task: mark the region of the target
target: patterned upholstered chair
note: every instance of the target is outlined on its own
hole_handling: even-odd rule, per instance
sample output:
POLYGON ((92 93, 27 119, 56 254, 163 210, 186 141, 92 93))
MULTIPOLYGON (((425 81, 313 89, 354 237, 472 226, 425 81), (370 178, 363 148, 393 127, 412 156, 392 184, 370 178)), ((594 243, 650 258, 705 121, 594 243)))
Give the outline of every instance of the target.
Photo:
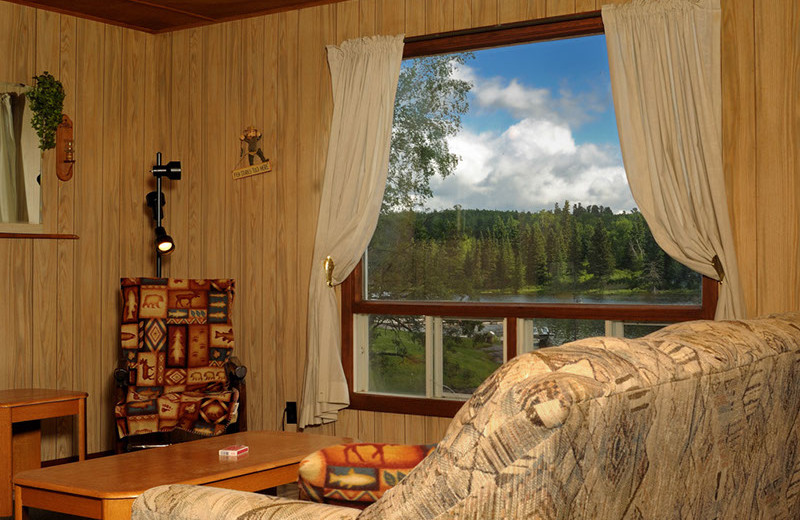
POLYGON ((384 493, 397 484, 432 451, 435 445, 406 445, 371 443, 351 443, 331 446, 315 452, 304 458, 300 463, 298 483, 300 498, 323 503, 352 507, 363 509, 380 498, 384 493))
POLYGON ((114 373, 119 390, 115 416, 119 440, 117 451, 128 449, 134 444, 152 445, 205 436, 219 435, 229 430, 239 431, 246 429, 246 413, 243 405, 245 368, 233 356, 234 338, 231 317, 234 300, 234 280, 201 280, 154 278, 126 278, 121 280, 122 296, 121 341, 121 366, 114 373))

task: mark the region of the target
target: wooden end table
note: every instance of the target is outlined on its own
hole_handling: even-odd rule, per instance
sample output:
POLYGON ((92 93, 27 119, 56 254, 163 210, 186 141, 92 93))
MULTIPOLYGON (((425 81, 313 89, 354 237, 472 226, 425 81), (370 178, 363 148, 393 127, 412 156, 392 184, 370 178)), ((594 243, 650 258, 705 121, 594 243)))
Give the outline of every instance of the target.
POLYGON ((9 516, 13 514, 12 500, 13 496, 12 477, 21 471, 37 468, 41 465, 41 438, 40 419, 51 418, 72 415, 78 415, 78 440, 79 460, 84 460, 86 454, 85 415, 87 392, 44 389, 14 389, 0 391, 0 516, 9 516))
POLYGON ((103 520, 126 520, 130 518, 133 501, 148 488, 166 484, 187 484, 204 485, 246 491, 257 491, 296 481, 298 474, 299 463, 306 455, 328 446, 353 441, 348 438, 290 432, 244 432, 183 443, 23 472, 15 476, 15 520, 22 520, 25 507, 32 507, 103 520), (220 459, 218 450, 234 444, 249 445, 249 454, 235 459, 220 459))

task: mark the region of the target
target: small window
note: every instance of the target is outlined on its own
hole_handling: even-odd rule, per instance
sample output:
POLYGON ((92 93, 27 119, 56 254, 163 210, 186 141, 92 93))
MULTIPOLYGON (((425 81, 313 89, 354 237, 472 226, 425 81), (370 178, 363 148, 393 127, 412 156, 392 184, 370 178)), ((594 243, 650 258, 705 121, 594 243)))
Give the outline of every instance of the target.
MULTIPOLYGON (((428 55, 409 57, 402 66, 397 94, 388 179, 378 224, 362 264, 345 284, 343 357, 355 408, 450 415, 496 367, 517 354, 596 335, 638 337, 671 322, 713 316, 717 286, 672 259, 658 247, 632 197, 624 171, 614 115, 604 36, 599 17, 531 26, 527 38, 519 36, 519 27, 492 32, 494 41, 513 44, 472 50, 466 40, 489 42, 492 38, 453 37, 423 42, 428 55)), ((415 55, 421 46, 411 43, 405 53, 415 55)))

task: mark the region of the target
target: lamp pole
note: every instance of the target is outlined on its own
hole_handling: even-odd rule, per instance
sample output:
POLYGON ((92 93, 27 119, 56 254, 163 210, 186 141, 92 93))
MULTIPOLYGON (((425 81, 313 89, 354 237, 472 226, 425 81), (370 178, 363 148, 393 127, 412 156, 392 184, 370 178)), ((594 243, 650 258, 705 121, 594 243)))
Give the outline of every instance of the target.
MULTIPOLYGON (((162 212, 163 206, 161 205, 162 195, 162 175, 156 175, 157 191, 157 197, 156 202, 157 212, 156 225, 158 229, 162 224, 162 212)), ((156 272, 157 278, 161 278, 162 274, 162 262, 160 249, 156 247, 157 258, 156 259, 156 272)), ((162 166, 162 156, 161 152, 157 152, 156 157, 156 166, 162 166)))

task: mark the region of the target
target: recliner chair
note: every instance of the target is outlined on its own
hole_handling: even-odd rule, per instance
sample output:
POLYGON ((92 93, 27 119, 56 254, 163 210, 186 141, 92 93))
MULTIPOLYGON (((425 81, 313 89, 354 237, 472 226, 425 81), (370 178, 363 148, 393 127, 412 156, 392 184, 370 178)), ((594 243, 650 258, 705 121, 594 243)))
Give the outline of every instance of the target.
POLYGON ((119 391, 115 412, 118 435, 117 452, 129 449, 133 439, 143 446, 170 443, 184 437, 210 436, 222 434, 229 430, 242 431, 246 430, 246 415, 244 403, 246 370, 233 355, 234 335, 231 317, 234 300, 234 281, 229 279, 205 280, 154 278, 123 278, 121 282, 122 295, 121 340, 121 365, 114 374, 119 391))

